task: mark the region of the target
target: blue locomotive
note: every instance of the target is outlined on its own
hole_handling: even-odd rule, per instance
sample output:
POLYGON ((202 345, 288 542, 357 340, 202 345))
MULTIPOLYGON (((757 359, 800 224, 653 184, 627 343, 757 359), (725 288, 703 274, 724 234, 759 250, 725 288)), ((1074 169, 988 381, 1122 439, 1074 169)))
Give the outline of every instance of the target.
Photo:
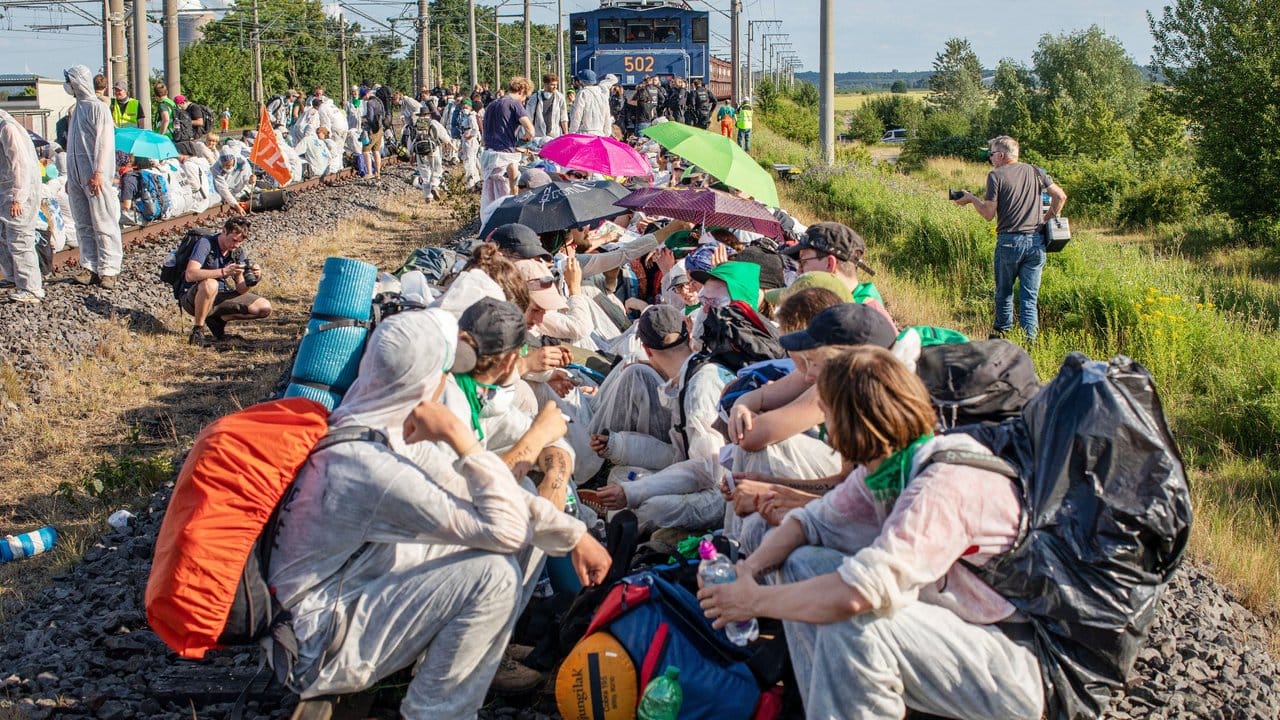
POLYGON ((730 66, 728 62, 711 56, 709 48, 709 12, 690 8, 687 3, 669 0, 602 0, 599 9, 570 14, 570 35, 572 70, 574 74, 585 69, 594 70, 599 77, 611 73, 617 75, 624 86, 633 86, 648 76, 702 78, 718 98, 730 97, 730 66))

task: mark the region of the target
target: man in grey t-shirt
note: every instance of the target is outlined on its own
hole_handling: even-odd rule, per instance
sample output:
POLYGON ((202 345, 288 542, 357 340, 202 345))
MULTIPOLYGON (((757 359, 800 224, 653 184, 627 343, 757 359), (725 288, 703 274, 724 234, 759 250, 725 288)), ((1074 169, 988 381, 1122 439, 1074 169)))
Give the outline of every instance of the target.
POLYGON ((1013 137, 999 136, 988 141, 989 157, 994 169, 988 174, 985 198, 979 198, 967 191, 954 202, 960 206, 971 204, 983 219, 997 221, 997 244, 994 263, 996 280, 994 336, 1003 336, 1013 325, 1013 286, 1016 279, 1019 283, 1019 323, 1029 340, 1034 340, 1038 332, 1038 295, 1045 258, 1043 234, 1039 231, 1046 220, 1059 216, 1068 196, 1041 168, 1018 162, 1019 144, 1013 137), (1050 207, 1047 212, 1042 209, 1041 192, 1050 196, 1050 207))

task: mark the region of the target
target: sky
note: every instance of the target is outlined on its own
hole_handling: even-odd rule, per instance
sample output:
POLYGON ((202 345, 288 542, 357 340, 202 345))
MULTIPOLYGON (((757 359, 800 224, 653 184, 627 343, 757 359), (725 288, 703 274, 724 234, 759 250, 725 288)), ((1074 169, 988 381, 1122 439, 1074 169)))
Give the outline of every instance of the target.
MULTIPOLYGON (((985 67, 992 68, 1005 57, 1028 64, 1041 35, 1066 33, 1095 24, 1118 39, 1138 64, 1149 63, 1152 43, 1145 12, 1158 12, 1168 0, 1078 0, 1060 3, 1030 2, 1023 0, 908 0, 904 2, 857 2, 853 0, 835 0, 835 71, 927 71, 949 37, 967 38, 985 67)), ((54 32, 32 32, 27 25, 77 24, 87 21, 61 10, 40 8, 0 11, 0 74, 31 72, 57 78, 69 64, 83 63, 96 70, 101 64, 100 29, 80 26, 54 32)), ((818 31, 819 0, 744 0, 743 44, 745 49, 746 20, 783 19, 782 26, 755 26, 758 33, 788 32, 788 38, 772 38, 777 42, 791 42, 806 71, 818 71, 819 36, 818 31)), ((727 11, 731 0, 689 0, 694 7, 712 9, 713 52, 727 55, 729 28, 728 17, 714 11, 727 11)), ((376 17, 392 17, 409 6, 389 0, 353 0, 350 4, 376 17)), ((535 0, 534 22, 555 23, 556 0, 535 0)), ((598 7, 598 0, 561 0, 565 13, 598 7)), ((162 65, 158 47, 153 47, 150 60, 155 68, 162 65)), ((98 3, 83 3, 78 6, 95 13, 98 3)), ((478 0, 479 5, 493 5, 495 0, 478 0)), ((158 26, 152 27, 153 38, 159 38, 158 26)), ((160 0, 151 0, 158 10, 160 0)))

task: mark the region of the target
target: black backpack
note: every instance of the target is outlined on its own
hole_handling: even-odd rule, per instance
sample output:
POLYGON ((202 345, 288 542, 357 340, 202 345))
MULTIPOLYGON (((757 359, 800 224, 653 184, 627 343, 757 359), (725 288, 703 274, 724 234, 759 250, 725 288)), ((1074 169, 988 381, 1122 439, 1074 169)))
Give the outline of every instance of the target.
MULTIPOLYGON (((1155 620, 1160 597, 1182 559, 1191 532, 1192 508, 1184 468, 1149 372, 1123 355, 1104 363, 1074 352, 1065 359, 1059 373, 1025 407, 1021 415, 998 425, 973 425, 956 431, 968 433, 1012 466, 1025 511, 1026 526, 1011 550, 973 571, 1030 620, 1045 686, 1047 719, 1060 720, 1101 717, 1114 693, 1122 689, 1155 620)), ((966 465, 965 459, 950 456, 931 460, 966 465)))
POLYGON ((172 140, 176 143, 193 140, 195 137, 190 115, 187 110, 175 105, 172 109, 172 140))
POLYGON ((943 429, 979 422, 999 422, 1018 415, 1026 403, 1040 391, 1040 383, 1032 359, 1021 347, 1002 338, 961 343, 940 344, 923 348, 917 364, 917 373, 928 389, 938 414, 939 424, 943 429))
POLYGON ((203 124, 199 127, 192 126, 192 131, 195 138, 203 137, 213 130, 215 123, 215 118, 210 108, 200 104, 194 103, 190 103, 187 108, 187 112, 193 122, 196 119, 200 119, 203 124))
POLYGON ((690 379, 704 365, 714 362, 734 374, 748 365, 765 360, 781 358, 785 356, 775 331, 745 302, 733 301, 727 306, 709 311, 703 324, 702 339, 703 349, 689 360, 678 396, 681 420, 674 428, 680 435, 687 453, 688 443, 684 405, 690 379))
MULTIPOLYGON (((203 238, 209 238, 211 242, 210 253, 214 252, 212 243, 216 242, 216 233, 206 233, 191 229, 183 238, 175 250, 170 253, 162 264, 159 273, 159 279, 172 287, 175 298, 180 298, 180 289, 183 285, 186 267, 192 259, 191 255, 197 242, 203 238)), ((202 266, 207 260, 207 256, 198 260, 202 266)))
POLYGON ((392 126, 392 109, 393 105, 392 98, 392 92, 388 86, 382 84, 375 92, 376 97, 378 98, 383 108, 384 112, 381 119, 383 129, 390 129, 392 126))

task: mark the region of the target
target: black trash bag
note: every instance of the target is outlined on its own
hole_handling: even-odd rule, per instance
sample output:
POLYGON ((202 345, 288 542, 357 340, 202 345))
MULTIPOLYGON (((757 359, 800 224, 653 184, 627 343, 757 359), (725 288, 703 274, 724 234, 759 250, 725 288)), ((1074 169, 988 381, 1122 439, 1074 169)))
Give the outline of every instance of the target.
POLYGON ((1047 718, 1075 720, 1100 717, 1114 693, 1121 690, 1155 618, 1158 601, 1184 555, 1192 524, 1191 504, 1185 471, 1148 371, 1122 355, 1105 364, 1075 352, 1066 358, 1057 376, 1026 405, 1021 416, 997 425, 973 425, 955 430, 972 435, 1017 469, 1028 525, 1013 550, 973 570, 1034 623, 1036 648, 1046 686, 1047 718))

